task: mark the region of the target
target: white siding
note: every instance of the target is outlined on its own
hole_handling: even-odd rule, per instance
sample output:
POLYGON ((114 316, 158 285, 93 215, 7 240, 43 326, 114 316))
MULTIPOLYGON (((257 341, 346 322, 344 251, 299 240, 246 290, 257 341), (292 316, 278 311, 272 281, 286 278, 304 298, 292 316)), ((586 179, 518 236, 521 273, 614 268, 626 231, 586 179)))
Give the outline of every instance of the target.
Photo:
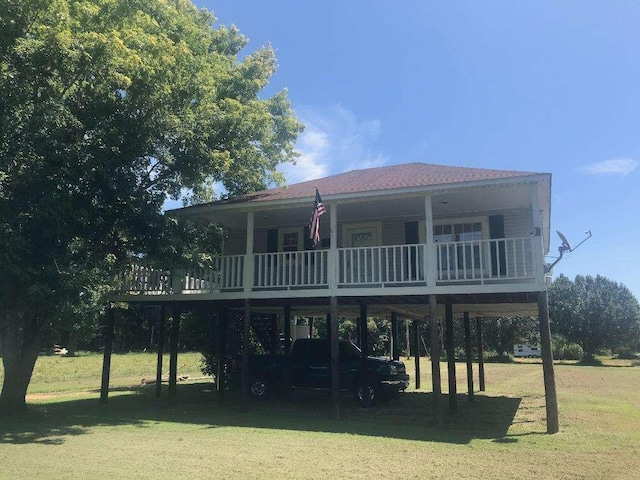
MULTIPOLYGON (((533 217, 531 209, 520 209, 516 211, 503 212, 504 218, 505 238, 530 238, 533 232, 533 217)), ((520 260, 514 265, 508 262, 509 274, 516 272, 521 276, 525 272, 529 275, 533 275, 531 248, 530 243, 525 254, 525 261, 520 260)), ((513 245, 508 244, 506 251, 507 258, 514 258, 514 249, 513 245)), ((520 254, 515 256, 515 258, 521 259, 522 255, 520 254)))

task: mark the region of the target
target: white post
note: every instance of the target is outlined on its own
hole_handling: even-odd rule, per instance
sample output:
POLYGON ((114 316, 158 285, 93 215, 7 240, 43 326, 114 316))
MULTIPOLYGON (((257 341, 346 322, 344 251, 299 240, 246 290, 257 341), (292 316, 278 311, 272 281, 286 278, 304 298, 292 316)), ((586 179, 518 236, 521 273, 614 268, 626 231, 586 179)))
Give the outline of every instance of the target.
POLYGON ((531 186, 531 202, 533 218, 533 225, 534 229, 532 239, 532 260, 536 284, 544 284, 544 268, 543 245, 543 237, 541 212, 539 207, 537 183, 533 183, 531 186))
POLYGON ((254 212, 250 210, 247 214, 247 226, 246 249, 243 270, 243 278, 244 292, 246 293, 251 292, 253 285, 254 261, 253 263, 254 237, 254 212))
POLYGON ((424 265, 424 277, 428 287, 433 287, 436 283, 436 270, 437 266, 435 254, 435 247, 433 233, 433 221, 432 196, 430 193, 425 196, 425 239, 426 247, 424 265))
MULTIPOLYGON (((339 261, 337 247, 337 233, 338 227, 337 216, 338 208, 336 204, 332 202, 329 209, 330 219, 330 248, 328 254, 328 282, 329 288, 333 297, 337 292, 339 261)), ((337 319, 332 319, 332 321, 337 321, 337 319)))

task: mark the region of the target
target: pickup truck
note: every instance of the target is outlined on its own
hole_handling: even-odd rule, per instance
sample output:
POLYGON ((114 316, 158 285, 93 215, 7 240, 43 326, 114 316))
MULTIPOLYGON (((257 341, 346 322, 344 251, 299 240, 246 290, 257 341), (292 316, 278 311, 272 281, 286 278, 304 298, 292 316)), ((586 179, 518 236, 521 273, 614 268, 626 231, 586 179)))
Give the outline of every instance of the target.
MULTIPOLYGON (((330 343, 328 339, 298 339, 294 344, 288 361, 285 355, 250 355, 250 366, 251 378, 249 388, 250 396, 256 399, 266 398, 274 390, 284 385, 285 375, 289 366, 291 374, 291 385, 293 389, 331 390, 330 343)), ((403 363, 383 357, 367 357, 364 372, 360 349, 351 342, 340 340, 339 348, 340 391, 352 392, 357 401, 364 406, 373 406, 383 394, 392 395, 404 390, 408 387, 409 379, 403 363)))

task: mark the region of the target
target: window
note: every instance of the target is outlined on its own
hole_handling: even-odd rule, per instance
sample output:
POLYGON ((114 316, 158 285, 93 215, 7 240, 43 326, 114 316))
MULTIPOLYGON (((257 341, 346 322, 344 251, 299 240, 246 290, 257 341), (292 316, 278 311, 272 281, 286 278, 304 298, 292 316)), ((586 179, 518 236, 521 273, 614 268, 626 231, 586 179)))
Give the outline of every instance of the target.
POLYGON ((297 251, 298 243, 298 232, 293 232, 289 233, 283 233, 283 251, 286 252, 293 251, 297 251))
POLYGON ((439 253, 438 258, 438 270, 450 270, 470 269, 477 270, 483 264, 481 241, 488 232, 488 228, 485 224, 487 220, 479 219, 459 220, 457 219, 445 222, 437 222, 434 226, 434 242, 448 245, 443 245, 438 249, 439 253), (453 242, 469 242, 467 243, 459 243, 453 244, 453 242))
POLYGON ((303 237, 301 228, 288 228, 284 229, 279 229, 279 252, 293 252, 302 250, 302 243, 303 237))

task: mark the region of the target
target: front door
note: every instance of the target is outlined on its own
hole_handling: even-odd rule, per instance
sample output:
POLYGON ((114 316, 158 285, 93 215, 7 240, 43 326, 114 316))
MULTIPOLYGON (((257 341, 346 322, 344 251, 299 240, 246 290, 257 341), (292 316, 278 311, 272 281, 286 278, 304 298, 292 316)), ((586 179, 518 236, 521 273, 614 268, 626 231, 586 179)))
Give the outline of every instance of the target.
POLYGON ((343 232, 345 245, 349 250, 345 251, 346 273, 346 279, 348 283, 375 283, 380 281, 378 269, 378 257, 374 253, 374 248, 368 248, 379 246, 380 225, 376 223, 369 224, 358 224, 346 225, 343 232))

